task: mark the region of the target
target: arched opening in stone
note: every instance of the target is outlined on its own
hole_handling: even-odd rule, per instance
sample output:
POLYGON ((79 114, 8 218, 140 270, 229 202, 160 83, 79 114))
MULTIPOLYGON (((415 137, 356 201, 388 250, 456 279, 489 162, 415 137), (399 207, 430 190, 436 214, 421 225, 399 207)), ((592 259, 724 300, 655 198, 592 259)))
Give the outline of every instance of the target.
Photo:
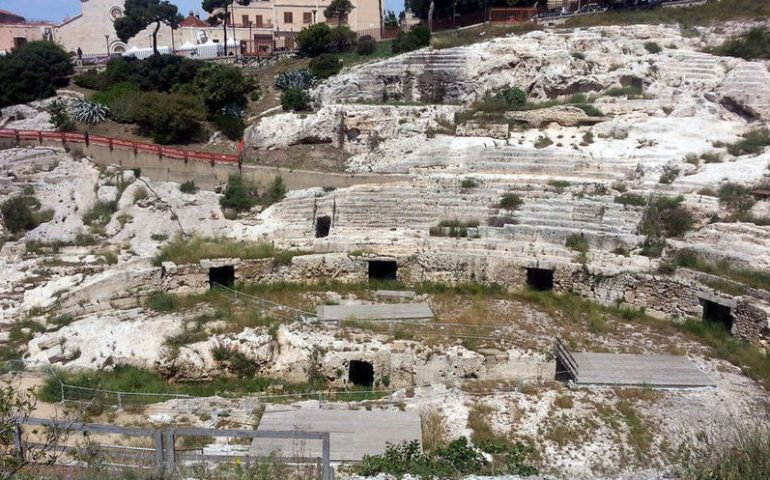
POLYGON ((351 384, 366 387, 371 387, 374 382, 374 371, 373 366, 370 362, 358 360, 351 360, 349 363, 349 377, 348 379, 351 384))
POLYGON ((315 238, 323 238, 328 236, 330 232, 331 222, 331 218, 328 216, 321 216, 316 218, 315 238))
POLYGON ((209 269, 209 282, 210 288, 214 288, 218 286, 222 286, 230 288, 234 287, 235 279, 234 266, 230 265, 229 266, 213 267, 209 269))
POLYGON ((532 268, 527 268, 527 286, 535 290, 542 291, 548 291, 553 289, 553 277, 554 271, 550 269, 532 268))
POLYGON ((368 262, 368 276, 369 280, 379 280, 384 281, 393 280, 393 281, 397 279, 397 262, 393 260, 372 260, 368 262))
POLYGON ((728 332, 731 331, 733 323, 733 317, 730 307, 711 301, 703 299, 699 299, 703 309, 703 314, 702 318, 704 322, 718 323, 724 326, 728 332))

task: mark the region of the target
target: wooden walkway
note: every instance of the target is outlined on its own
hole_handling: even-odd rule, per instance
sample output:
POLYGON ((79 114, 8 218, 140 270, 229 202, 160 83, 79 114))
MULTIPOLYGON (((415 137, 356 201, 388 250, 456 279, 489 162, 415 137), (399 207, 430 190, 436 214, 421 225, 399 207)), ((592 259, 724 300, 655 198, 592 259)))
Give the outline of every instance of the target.
POLYGON ((597 353, 571 353, 576 369, 575 384, 581 386, 645 386, 655 388, 693 388, 716 387, 715 383, 692 363, 687 357, 670 355, 652 355, 597 353))
MULTIPOLYGON (((299 409, 285 406, 270 406, 264 414, 257 431, 278 431, 284 429, 288 431, 322 431, 331 433, 331 461, 360 461, 364 455, 371 455, 383 453, 387 443, 397 443, 414 440, 421 441, 421 426, 419 414, 415 411, 355 410, 299 409)), ((250 447, 250 455, 266 455, 274 452, 282 456, 321 456, 321 442, 296 441, 277 439, 265 439, 255 438, 250 447)))

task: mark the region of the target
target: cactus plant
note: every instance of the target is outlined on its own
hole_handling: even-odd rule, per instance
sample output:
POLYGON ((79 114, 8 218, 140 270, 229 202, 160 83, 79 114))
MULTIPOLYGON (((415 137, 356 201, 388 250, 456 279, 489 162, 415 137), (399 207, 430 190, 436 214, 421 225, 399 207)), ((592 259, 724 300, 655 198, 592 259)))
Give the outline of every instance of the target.
POLYGON ((87 101, 79 101, 72 107, 72 115, 74 119, 80 122, 92 125, 104 122, 109 118, 109 109, 104 105, 87 101))
POLYGON ((274 83, 275 87, 284 91, 290 88, 294 88, 302 90, 306 90, 312 86, 314 78, 313 74, 307 69, 298 69, 284 72, 276 76, 274 83))

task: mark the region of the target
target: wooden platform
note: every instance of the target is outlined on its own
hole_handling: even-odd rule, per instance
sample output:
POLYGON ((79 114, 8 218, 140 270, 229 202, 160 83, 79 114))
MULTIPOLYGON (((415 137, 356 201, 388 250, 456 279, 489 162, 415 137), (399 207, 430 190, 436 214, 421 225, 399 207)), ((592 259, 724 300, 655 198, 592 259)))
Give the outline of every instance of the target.
POLYGON ((427 303, 384 303, 382 304, 344 305, 326 305, 318 306, 316 310, 319 321, 330 322, 355 321, 389 322, 429 322, 433 317, 433 313, 427 303))
MULTIPOLYGON (((303 409, 295 409, 290 407, 274 406, 265 412, 259 425, 258 430, 331 432, 331 461, 360 461, 364 456, 383 453, 387 443, 397 443, 414 440, 421 441, 421 424, 419 415, 416 411, 352 410, 303 409)), ((321 456, 321 442, 299 441, 255 438, 250 446, 250 454, 269 454, 274 452, 280 456, 321 456)))
POLYGON ((716 387, 715 383, 701 371, 685 356, 663 355, 616 354, 610 353, 572 353, 576 372, 574 384, 584 386, 646 386, 654 388, 693 388, 716 387))

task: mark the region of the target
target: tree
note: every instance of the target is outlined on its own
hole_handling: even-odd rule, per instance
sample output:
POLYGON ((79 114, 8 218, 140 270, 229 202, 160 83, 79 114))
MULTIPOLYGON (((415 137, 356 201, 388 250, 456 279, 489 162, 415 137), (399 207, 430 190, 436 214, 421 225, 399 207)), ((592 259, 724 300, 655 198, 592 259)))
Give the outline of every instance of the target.
POLYGON ((42 41, 30 42, 23 47, 15 50, 10 54, 0 58, 0 108, 16 104, 28 102, 43 98, 54 96, 57 88, 65 87, 69 84, 68 76, 72 74, 74 70, 69 56, 63 49, 54 43, 42 41))
POLYGON ((325 23, 318 23, 302 29, 297 36, 297 43, 301 54, 310 57, 314 57, 326 51, 331 40, 331 28, 325 23))
POLYGON ((340 25, 343 18, 344 18, 351 12, 354 7, 350 0, 332 0, 328 7, 324 11, 324 16, 327 18, 337 18, 337 25, 340 25))
POLYGON ((17 233, 33 229, 37 226, 30 204, 27 198, 21 196, 17 196, 9 199, 2 203, 0 209, 5 227, 12 233, 17 233))
POLYGON ((343 68, 339 57, 333 54, 322 54, 311 60, 309 68, 312 73, 316 78, 325 79, 338 73, 343 68))
POLYGON ((195 86, 199 96, 205 104, 209 117, 214 117, 226 109, 242 110, 248 102, 247 96, 255 87, 252 77, 244 76, 241 69, 232 66, 209 64, 198 71, 195 81, 195 86))
POLYGON ((207 20, 211 25, 223 25, 224 39, 224 53, 226 57, 228 55, 227 36, 227 28, 230 21, 230 15, 229 10, 235 2, 242 6, 248 6, 251 2, 251 0, 202 0, 202 9, 209 13, 209 16, 207 20))
POLYGON ((182 18, 178 13, 178 8, 167 0, 125 0, 124 15, 114 21, 114 27, 117 34, 121 41, 126 42, 154 23, 155 25, 152 35, 153 41, 153 50, 155 55, 159 54, 157 47, 157 35, 162 23, 165 24, 173 29, 178 28, 182 18))
POLYGON ((385 28, 390 29, 395 29, 399 27, 399 22, 396 16, 394 11, 390 10, 386 13, 384 20, 384 24, 385 28))

